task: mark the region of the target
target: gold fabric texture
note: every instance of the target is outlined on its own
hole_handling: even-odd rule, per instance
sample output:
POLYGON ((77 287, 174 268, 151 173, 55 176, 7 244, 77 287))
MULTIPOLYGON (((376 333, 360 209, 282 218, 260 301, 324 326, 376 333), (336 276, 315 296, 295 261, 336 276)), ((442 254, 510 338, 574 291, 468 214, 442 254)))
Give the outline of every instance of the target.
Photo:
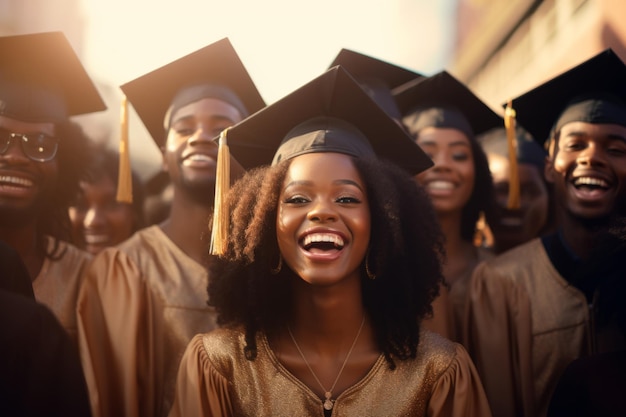
POLYGON ((78 314, 80 352, 91 398, 94 416, 136 416, 155 417, 167 415, 171 404, 178 365, 185 348, 195 334, 210 331, 215 327, 215 312, 207 306, 208 273, 205 268, 182 252, 156 225, 138 232, 117 248, 106 249, 95 257, 88 271, 79 297, 78 314))
POLYGON ((589 311, 585 297, 580 291, 566 282, 555 269, 549 259, 540 239, 535 239, 480 265, 476 268, 470 283, 467 315, 465 344, 478 370, 495 416, 513 416, 540 417, 546 415, 548 404, 557 382, 565 367, 574 359, 589 353, 588 338, 589 311))
MULTIPOLYGON (((285 416, 324 416, 322 400, 280 363, 263 334, 257 335, 258 355, 254 361, 246 360, 243 351, 245 343, 242 329, 223 329, 195 336, 189 345, 181 362, 177 383, 175 401, 169 417, 188 416, 208 416, 215 417, 238 416, 285 416)), ((333 407, 332 417, 363 416, 417 416, 486 417, 491 416, 483 390, 473 365, 463 347, 428 331, 423 331, 417 359, 397 362, 397 369, 390 370, 382 354, 364 378, 338 396, 333 407)))
MULTIPOLYGON (((77 330, 76 307, 80 287, 84 273, 91 259, 91 255, 63 241, 59 241, 59 252, 64 254, 60 259, 54 260, 46 258, 38 275, 32 283, 34 295, 37 301, 49 307, 73 340, 77 342, 77 330)), ((53 238, 48 238, 48 249, 51 250, 54 243, 53 238)))

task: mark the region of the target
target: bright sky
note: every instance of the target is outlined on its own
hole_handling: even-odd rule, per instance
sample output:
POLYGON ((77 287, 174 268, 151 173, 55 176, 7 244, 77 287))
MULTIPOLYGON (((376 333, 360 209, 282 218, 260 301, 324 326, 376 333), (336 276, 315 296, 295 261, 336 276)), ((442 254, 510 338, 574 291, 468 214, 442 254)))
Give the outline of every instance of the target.
POLYGON ((220 39, 229 38, 267 103, 272 103, 325 71, 341 48, 352 49, 425 74, 434 73, 444 67, 450 42, 454 34, 450 28, 455 0, 319 0, 303 2, 295 0, 146 0, 82 0, 87 22, 83 61, 92 75, 117 86, 220 39))

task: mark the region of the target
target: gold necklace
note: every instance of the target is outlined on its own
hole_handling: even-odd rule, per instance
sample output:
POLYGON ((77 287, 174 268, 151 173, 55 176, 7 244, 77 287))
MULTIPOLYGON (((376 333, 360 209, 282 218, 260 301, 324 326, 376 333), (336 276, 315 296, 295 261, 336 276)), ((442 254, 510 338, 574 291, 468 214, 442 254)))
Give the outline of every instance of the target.
POLYGON ((334 382, 329 390, 326 390, 309 364, 295 339, 289 326, 287 326, 288 331, 291 338, 294 344, 302 358, 305 364, 316 381, 325 393, 325 400, 323 401, 323 405, 326 410, 332 410, 335 400, 332 400, 332 393, 340 377, 355 346, 364 325, 365 320, 365 316, 364 316, 359 329, 355 338, 347 354, 334 382))

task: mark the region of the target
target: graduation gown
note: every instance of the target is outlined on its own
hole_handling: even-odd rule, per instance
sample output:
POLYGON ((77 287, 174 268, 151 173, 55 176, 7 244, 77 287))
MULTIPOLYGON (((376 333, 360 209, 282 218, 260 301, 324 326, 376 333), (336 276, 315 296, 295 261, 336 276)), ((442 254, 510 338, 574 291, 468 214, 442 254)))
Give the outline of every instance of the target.
MULTIPOLYGON (((38 275, 32 283, 33 292, 36 300, 50 308, 70 336, 72 340, 77 341, 77 331, 76 308, 79 291, 85 271, 92 258, 90 254, 66 242, 59 241, 60 259, 45 258, 43 265, 38 275)), ((50 250, 54 242, 53 238, 48 238, 48 246, 50 250)))
MULTIPOLYGON (((223 329, 194 337, 187 349, 181 363, 177 381, 175 402, 169 417, 188 416, 223 417, 266 416, 324 416, 322 400, 284 367, 270 347, 264 333, 257 334, 258 355, 254 361, 246 360, 243 351, 245 344, 243 328, 223 329)), ((481 384, 472 363, 463 347, 428 331, 422 331, 416 359, 402 361, 396 360, 396 369, 391 371, 382 354, 363 379, 336 397, 332 413, 332 417, 361 416, 412 416, 487 417, 491 415, 481 384)))
POLYGON ((75 417, 90 416, 90 405, 85 382, 82 372, 76 347, 53 314, 48 308, 24 296, 0 290, 0 415, 15 417, 26 416, 75 417))
POLYGON ((171 405, 178 364, 186 346, 194 335, 212 330, 215 326, 216 314, 207 305, 208 272, 205 267, 189 257, 179 248, 155 225, 139 231, 117 248, 109 248, 96 255, 86 275, 79 299, 78 312, 80 353, 89 389, 95 416, 156 417, 166 415, 171 405))
MULTIPOLYGON (((440 287, 440 295, 433 301, 433 317, 423 320, 422 324, 424 328, 437 333, 457 343, 463 343, 463 337, 466 308, 467 294, 469 282, 474 269, 467 270, 453 283, 446 287, 444 286, 440 287)), ((493 258, 494 254, 489 249, 483 248, 476 248, 477 254, 477 261, 476 265, 485 260, 493 258)))
POLYGON ((570 362, 591 351, 590 312, 585 295, 565 280, 554 267, 541 241, 537 238, 481 264, 476 268, 469 285, 465 344, 477 368, 489 399, 494 416, 521 416, 530 417, 545 416, 550 398, 560 376, 570 362))

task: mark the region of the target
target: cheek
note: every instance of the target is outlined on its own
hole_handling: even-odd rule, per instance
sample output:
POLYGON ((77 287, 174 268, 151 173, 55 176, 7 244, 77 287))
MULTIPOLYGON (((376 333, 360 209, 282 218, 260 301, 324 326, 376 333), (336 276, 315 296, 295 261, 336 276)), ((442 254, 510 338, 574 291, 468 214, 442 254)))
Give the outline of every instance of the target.
POLYGON ((82 227, 83 222, 85 217, 85 212, 74 207, 70 207, 68 213, 69 211, 69 214, 70 220, 74 228, 82 227))
POLYGON ((278 209, 276 224, 276 231, 279 247, 282 253, 283 251, 293 246, 293 238, 296 232, 297 224, 296 220, 298 216, 291 210, 280 207, 278 209))

